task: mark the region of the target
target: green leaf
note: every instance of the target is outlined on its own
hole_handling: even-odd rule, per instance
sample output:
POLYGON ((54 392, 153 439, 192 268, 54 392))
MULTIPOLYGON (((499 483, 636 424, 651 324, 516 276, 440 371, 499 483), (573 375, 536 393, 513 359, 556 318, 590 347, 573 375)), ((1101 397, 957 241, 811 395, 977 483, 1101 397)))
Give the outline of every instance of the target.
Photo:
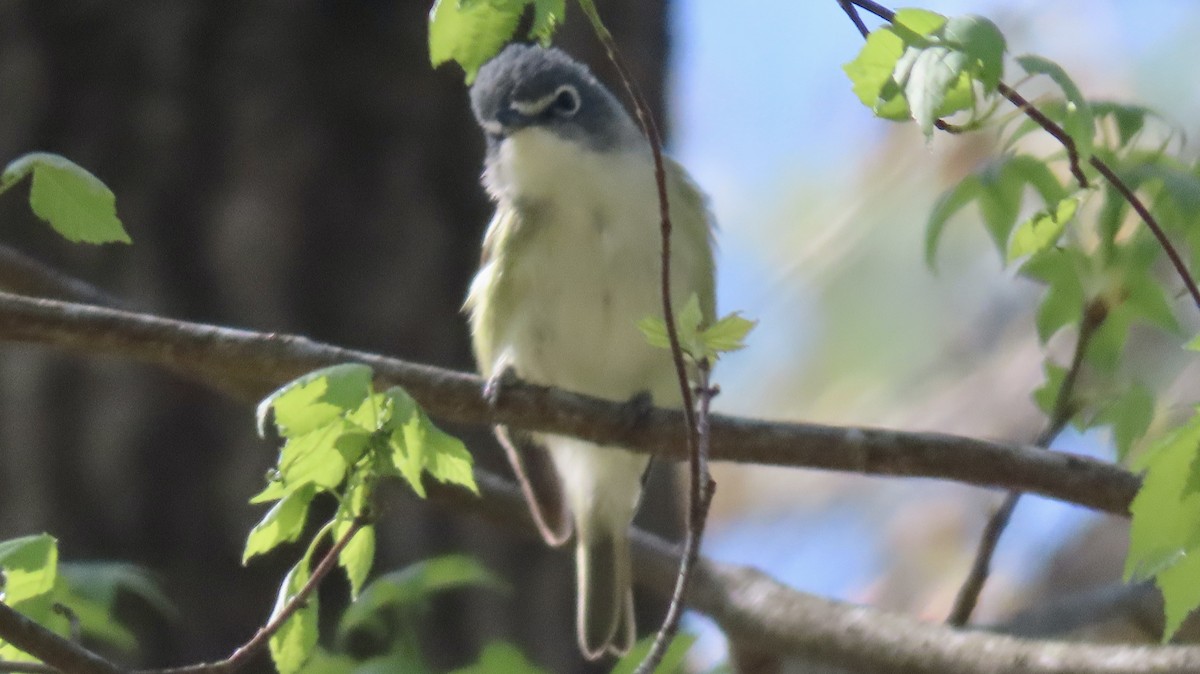
MULTIPOLYGON (((308 596, 306 600, 288 619, 283 625, 269 640, 269 650, 279 674, 293 674, 299 672, 316 647, 318 639, 318 594, 314 592, 308 596)), ((289 571, 282 584, 271 618, 279 615, 310 579, 309 563, 307 555, 289 571)))
POLYGON ((1099 119, 1107 117, 1112 119, 1118 132, 1119 146, 1125 147, 1144 129, 1148 117, 1158 117, 1157 113, 1148 107, 1120 102, 1104 101, 1091 101, 1090 105, 1095 118, 1099 119))
POLYGON ((1135 467, 1146 471, 1141 488, 1130 507, 1132 517, 1129 550, 1125 567, 1125 580, 1141 580, 1155 575, 1185 554, 1200 525, 1200 492, 1184 496, 1184 490, 1200 444, 1200 415, 1194 415, 1189 421, 1157 442, 1138 462, 1135 467))
POLYGON ((653 316, 647 316, 637 322, 637 326, 642 333, 649 344, 658 348, 669 349, 670 345, 669 335, 666 326, 665 321, 661 318, 653 316))
POLYGON ((1040 387, 1034 391, 1033 398, 1038 407, 1048 416, 1053 415, 1059 393, 1065 380, 1066 369, 1047 361, 1044 365, 1046 379, 1040 387))
POLYGON ((1039 56, 1025 55, 1016 58, 1017 63, 1028 73, 1032 75, 1042 74, 1048 76, 1059 86, 1067 100, 1066 114, 1063 124, 1064 129, 1072 138, 1081 157, 1085 159, 1092 153, 1095 125, 1090 105, 1074 82, 1058 64, 1039 56))
MULTIPOLYGON (((894 86, 893 75, 898 61, 905 52, 905 43, 896 33, 887 28, 881 28, 870 33, 855 59, 843 66, 843 70, 851 80, 854 93, 865 106, 876 111, 881 100, 885 85, 891 82, 894 86)), ((903 119, 908 117, 906 104, 903 119)))
POLYGON ((1004 36, 995 24, 984 17, 969 15, 958 17, 952 17, 946 23, 942 31, 944 38, 955 45, 965 53, 971 62, 972 70, 988 92, 995 91, 1003 73, 1006 44, 1004 36))
MULTIPOLYGON (((374 526, 368 524, 359 530, 339 555, 338 562, 345 572, 350 585, 351 595, 352 600, 357 599, 360 591, 373 565, 375 553, 376 536, 374 526)), ((334 538, 340 540, 353 524, 349 521, 343 521, 334 526, 334 538)))
MULTIPOLYGON (((163 617, 174 619, 179 616, 178 608, 162 590, 149 571, 134 564, 90 561, 81 563, 63 563, 59 565, 59 576, 64 582, 71 596, 76 598, 85 597, 104 605, 111 612, 115 604, 118 593, 123 592, 139 598, 163 617)), ((67 605, 75 606, 72 599, 67 605)))
POLYGON ((530 38, 537 40, 543 46, 549 46, 552 37, 565 17, 566 9, 565 0, 534 0, 534 16, 529 34, 530 38))
POLYGON ((1198 335, 1195 337, 1185 345, 1186 349, 1194 351, 1200 351, 1200 335, 1198 335))
POLYGON ((947 98, 947 94, 959 81, 964 72, 968 62, 968 56, 962 52, 939 46, 934 46, 919 51, 904 83, 904 91, 912 116, 927 139, 932 137, 935 121, 948 111, 943 111, 943 105, 947 98))
POLYGON ((1068 196, 1064 188, 1043 161, 1030 156, 1009 154, 989 163, 981 170, 965 178, 939 198, 932 211, 926 230, 925 252, 927 264, 933 269, 936 251, 948 220, 973 200, 977 202, 987 232, 999 251, 1003 254, 1008 250, 1009 239, 1022 205, 1025 185, 1033 186, 1047 206, 1058 205, 1068 196))
POLYGON ((1102 372, 1111 373, 1116 370, 1128 338, 1129 329, 1133 321, 1135 314, 1128 304, 1122 303, 1115 306, 1109 306, 1103 322, 1094 332, 1085 353, 1086 362, 1102 372))
POLYGON ((0 541, 0 570, 3 570, 5 582, 1 589, 0 596, 4 602, 11 605, 49 592, 54 588, 57 575, 57 566, 58 554, 56 540, 47 534, 41 534, 0 541))
POLYGON ((440 482, 462 485, 478 495, 478 488, 474 480, 472 469, 472 459, 462 442, 437 428, 406 392, 399 388, 393 388, 385 393, 393 400, 393 429, 388 439, 392 464, 418 495, 424 498, 426 494, 421 478, 421 472, 427 472, 440 482))
POLYGON ((303 435, 288 438, 280 454, 278 469, 284 493, 290 493, 310 483, 323 490, 329 490, 339 485, 345 477, 347 465, 337 447, 338 440, 346 433, 348 424, 342 421, 337 424, 331 424, 303 435))
MULTIPOLYGON (((513 37, 526 4, 525 0, 494 0, 461 5, 455 0, 437 0, 429 15, 429 50, 431 62, 435 68, 448 61, 455 61, 464 69, 467 85, 472 83, 480 67, 493 56, 513 37)), ((535 19, 534 30, 546 32, 548 15, 541 17, 541 24, 535 19)))
POLYGON ((750 320, 742 317, 739 312, 734 312, 717 321, 702 332, 701 338, 708 353, 715 357, 717 354, 739 350, 745 347, 744 340, 751 330, 757 325, 757 321, 750 320))
POLYGON ((545 670, 536 667, 525 657, 517 647, 506 642, 493 641, 486 645, 476 664, 455 670, 451 674, 546 674, 545 670))
POLYGON ((287 383, 265 398, 259 403, 256 414, 257 425, 260 436, 265 436, 265 426, 268 412, 274 410, 275 422, 280 434, 285 437, 302 435, 329 424, 341 416, 358 408, 370 393, 373 372, 369 366, 355 363, 348 363, 315 370, 287 383))
POLYGON ((1135 442, 1147 433, 1154 414, 1154 397, 1152 392, 1142 386, 1136 385, 1129 388, 1098 413, 1096 420, 1096 425, 1106 425, 1111 427, 1118 460, 1123 461, 1128 455, 1135 442))
MULTIPOLYGON (((687 653, 697 640, 695 636, 688 634, 679 634, 672 642, 658 667, 654 670, 654 674, 681 674, 685 671, 684 666, 687 653)), ((631 650, 615 665, 609 674, 632 674, 648 653, 656 637, 652 635, 637 642, 631 650)))
POLYGON ((268 552, 283 543, 295 541, 303 531, 307 518, 308 508, 316 492, 316 488, 311 483, 290 493, 272 507, 260 522, 254 526, 247 538, 242 560, 243 566, 254 556, 268 552))
POLYGON ((502 580, 473 558, 465 555, 448 555, 418 562, 403 569, 381 575, 364 588, 357 599, 345 611, 338 625, 339 640, 360 627, 373 621, 377 613, 384 610, 405 610, 414 609, 424 604, 432 595, 443 591, 468 587, 476 587, 508 592, 508 587, 502 580))
POLYGON ((1021 275, 1046 283, 1047 289, 1038 308, 1035 319, 1039 339, 1044 344, 1062 327, 1079 323, 1082 319, 1086 300, 1083 284, 1080 277, 1081 253, 1071 249, 1050 249, 1032 257, 1021 268, 1021 275))
POLYGON ((946 16, 927 10, 916 8, 901 8, 895 12, 892 21, 893 25, 912 32, 919 36, 929 36, 943 27, 947 22, 946 16))
POLYGON ((1076 197, 1062 200, 1055 207, 1037 213, 1016 228, 1008 245, 1007 261, 1011 263, 1023 257, 1039 253, 1055 244, 1064 230, 1066 225, 1076 215, 1080 198, 1076 197))
POLYGON ((946 225, 950 218, 968 204, 980 197, 983 187, 980 178, 976 175, 968 175, 955 186, 941 195, 933 208, 928 222, 926 226, 925 249, 926 264, 933 270, 936 262, 936 252, 946 225))
POLYGON ((1200 550, 1193 549, 1190 554, 1185 554, 1173 564, 1156 575, 1156 583, 1163 595, 1165 619, 1163 642, 1167 642, 1176 633, 1193 610, 1200 606, 1200 554, 1200 550))
POLYGON ((0 194, 25 177, 32 174, 29 201, 34 213, 70 241, 96 244, 113 242, 130 243, 130 238, 116 214, 114 195, 103 182, 85 169, 59 155, 39 152, 27 154, 11 162, 0 175, 0 194))
POLYGON ((1139 319, 1172 334, 1179 334, 1180 326, 1168 299, 1165 288, 1150 275, 1149 270, 1132 269, 1124 281, 1124 302, 1132 310, 1133 318, 1139 319))

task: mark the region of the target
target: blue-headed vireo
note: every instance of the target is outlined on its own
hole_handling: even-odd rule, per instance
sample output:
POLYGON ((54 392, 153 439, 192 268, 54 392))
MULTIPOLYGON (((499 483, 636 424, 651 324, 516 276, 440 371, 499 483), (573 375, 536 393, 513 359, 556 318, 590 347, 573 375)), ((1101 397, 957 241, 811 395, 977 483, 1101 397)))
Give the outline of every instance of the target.
MULTIPOLYGON (((481 265, 467 296, 474 351, 482 374, 493 381, 508 370, 524 380, 621 402, 648 391, 658 405, 680 405, 681 394, 669 351, 650 346, 635 323, 647 316, 662 316, 660 213, 651 148, 621 104, 585 67, 557 49, 512 44, 482 67, 470 92, 473 111, 486 136, 487 152, 482 182, 497 208, 484 237, 481 265)), ((582 653, 590 659, 627 652, 635 639, 628 530, 639 500, 647 456, 553 434, 521 432, 496 428, 544 538, 557 546, 576 533, 577 631, 582 653)), ((676 307, 697 293, 706 321, 714 315, 713 227, 706 201, 681 167, 667 160, 666 175, 672 223, 671 291, 676 307)))

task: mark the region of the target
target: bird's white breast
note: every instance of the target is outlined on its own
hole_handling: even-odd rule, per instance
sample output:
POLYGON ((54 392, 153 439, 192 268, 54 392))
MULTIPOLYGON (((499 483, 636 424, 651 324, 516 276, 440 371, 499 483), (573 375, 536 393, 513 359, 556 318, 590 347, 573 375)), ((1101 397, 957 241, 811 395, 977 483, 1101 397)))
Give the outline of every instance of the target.
POLYGON ((497 331, 496 355, 506 357, 524 379, 618 400, 648 389, 661 404, 678 398, 667 352, 648 346, 635 324, 641 317, 661 314, 659 295, 660 241, 657 194, 651 157, 645 148, 606 152, 591 151, 542 129, 526 129, 506 139, 489 165, 484 182, 500 208, 516 208, 521 215, 520 247, 510 252, 503 283, 509 284, 519 304, 497 331))

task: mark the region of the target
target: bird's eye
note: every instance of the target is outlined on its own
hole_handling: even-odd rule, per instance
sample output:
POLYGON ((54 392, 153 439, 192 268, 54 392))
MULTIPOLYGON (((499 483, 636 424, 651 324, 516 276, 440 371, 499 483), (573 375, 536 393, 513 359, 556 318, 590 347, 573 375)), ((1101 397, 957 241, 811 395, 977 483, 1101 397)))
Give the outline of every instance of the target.
POLYGON ((556 91, 549 109, 555 114, 564 117, 569 117, 577 113, 580 107, 580 97, 576 88, 570 85, 562 85, 556 91))

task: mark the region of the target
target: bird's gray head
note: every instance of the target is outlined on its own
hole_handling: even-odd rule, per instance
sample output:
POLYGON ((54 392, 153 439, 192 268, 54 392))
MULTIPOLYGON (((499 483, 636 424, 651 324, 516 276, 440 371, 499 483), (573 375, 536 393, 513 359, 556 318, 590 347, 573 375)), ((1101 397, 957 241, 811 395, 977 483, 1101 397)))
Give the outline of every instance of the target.
POLYGON ((560 50, 533 45, 511 44, 481 68, 470 92, 473 111, 487 138, 490 151, 512 134, 527 128, 541 128, 597 151, 611 150, 641 140, 636 127, 618 101, 584 66, 560 50))

